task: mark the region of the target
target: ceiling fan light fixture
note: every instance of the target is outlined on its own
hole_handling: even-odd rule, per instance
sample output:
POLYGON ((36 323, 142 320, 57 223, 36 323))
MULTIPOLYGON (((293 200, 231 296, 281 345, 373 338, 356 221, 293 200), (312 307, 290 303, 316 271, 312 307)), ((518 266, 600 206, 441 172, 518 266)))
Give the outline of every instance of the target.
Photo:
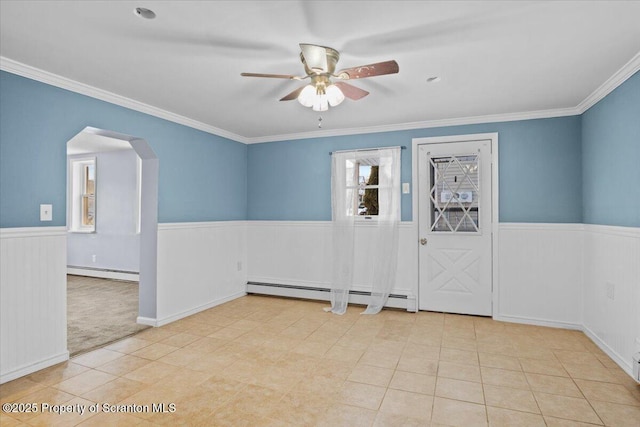
POLYGON ((342 91, 335 85, 331 83, 326 89, 326 94, 328 103, 331 107, 335 107, 344 101, 345 97, 342 91))
POLYGON ((312 84, 305 86, 303 90, 302 90, 297 98, 300 104, 306 107, 312 107, 316 96, 316 88, 312 84))
POLYGON ((153 19, 157 16, 156 15, 152 10, 140 7, 136 7, 134 10, 134 14, 139 17, 146 19, 153 19))
POLYGON ((328 98, 326 94, 321 94, 323 95, 316 95, 315 99, 312 106, 313 111, 319 111, 317 112, 327 111, 329 106, 328 102, 328 98))

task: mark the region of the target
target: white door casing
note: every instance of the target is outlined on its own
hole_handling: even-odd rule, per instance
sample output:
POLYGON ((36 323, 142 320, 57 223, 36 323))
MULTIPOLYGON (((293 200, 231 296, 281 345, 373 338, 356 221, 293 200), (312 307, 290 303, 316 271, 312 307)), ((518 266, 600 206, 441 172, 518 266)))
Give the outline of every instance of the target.
POLYGON ((494 200, 493 181, 497 181, 497 171, 492 169, 492 148, 497 148, 497 134, 437 138, 426 138, 414 140, 414 190, 418 195, 413 197, 417 207, 418 228, 419 284, 419 309, 424 310, 480 315, 492 315, 493 307, 492 279, 493 263, 492 230, 497 220, 497 200, 494 200))

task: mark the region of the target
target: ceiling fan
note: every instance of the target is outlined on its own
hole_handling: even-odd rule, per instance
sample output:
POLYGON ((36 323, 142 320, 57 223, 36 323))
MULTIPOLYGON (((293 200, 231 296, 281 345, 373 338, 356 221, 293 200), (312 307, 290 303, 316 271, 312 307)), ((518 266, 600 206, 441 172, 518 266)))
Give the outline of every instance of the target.
POLYGON ((275 78, 297 80, 311 79, 310 84, 302 86, 280 99, 281 102, 296 99, 305 107, 310 107, 315 111, 326 111, 330 106, 334 107, 338 105, 346 98, 358 100, 366 96, 370 93, 344 81, 383 75, 398 73, 399 69, 397 62, 393 60, 348 68, 335 73, 335 68, 340 56, 339 52, 333 48, 310 44, 300 44, 301 51, 300 56, 306 75, 302 76, 275 74, 249 73, 241 73, 241 76, 275 78))

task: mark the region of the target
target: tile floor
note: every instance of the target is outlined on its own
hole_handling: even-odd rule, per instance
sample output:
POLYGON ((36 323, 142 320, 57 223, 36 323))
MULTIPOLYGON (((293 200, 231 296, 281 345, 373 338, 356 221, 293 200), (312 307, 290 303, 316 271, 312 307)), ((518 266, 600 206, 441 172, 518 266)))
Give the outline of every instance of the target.
POLYGON ((324 303, 256 296, 247 296, 159 328, 149 329, 132 337, 0 386, 0 401, 86 407, 86 413, 1 413, 2 426, 26 425, 137 426, 153 425, 252 426, 579 426, 591 425, 640 426, 640 387, 581 332, 498 322, 487 318, 424 312, 416 314, 388 309, 375 316, 361 316, 362 307, 351 307, 343 317, 323 312, 324 303), (149 405, 150 412, 107 413, 103 404, 149 405), (165 403, 165 413, 151 411, 153 404, 165 403), (100 412, 89 412, 90 404, 100 403, 100 412))

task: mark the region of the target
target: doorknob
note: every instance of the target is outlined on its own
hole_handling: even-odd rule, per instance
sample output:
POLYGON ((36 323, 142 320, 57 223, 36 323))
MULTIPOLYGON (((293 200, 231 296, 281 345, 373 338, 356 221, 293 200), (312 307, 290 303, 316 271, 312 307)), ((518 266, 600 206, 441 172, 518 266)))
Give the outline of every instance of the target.
POLYGON ((422 245, 426 245, 427 243, 427 239, 425 238, 421 238, 420 240, 420 244, 422 245))

